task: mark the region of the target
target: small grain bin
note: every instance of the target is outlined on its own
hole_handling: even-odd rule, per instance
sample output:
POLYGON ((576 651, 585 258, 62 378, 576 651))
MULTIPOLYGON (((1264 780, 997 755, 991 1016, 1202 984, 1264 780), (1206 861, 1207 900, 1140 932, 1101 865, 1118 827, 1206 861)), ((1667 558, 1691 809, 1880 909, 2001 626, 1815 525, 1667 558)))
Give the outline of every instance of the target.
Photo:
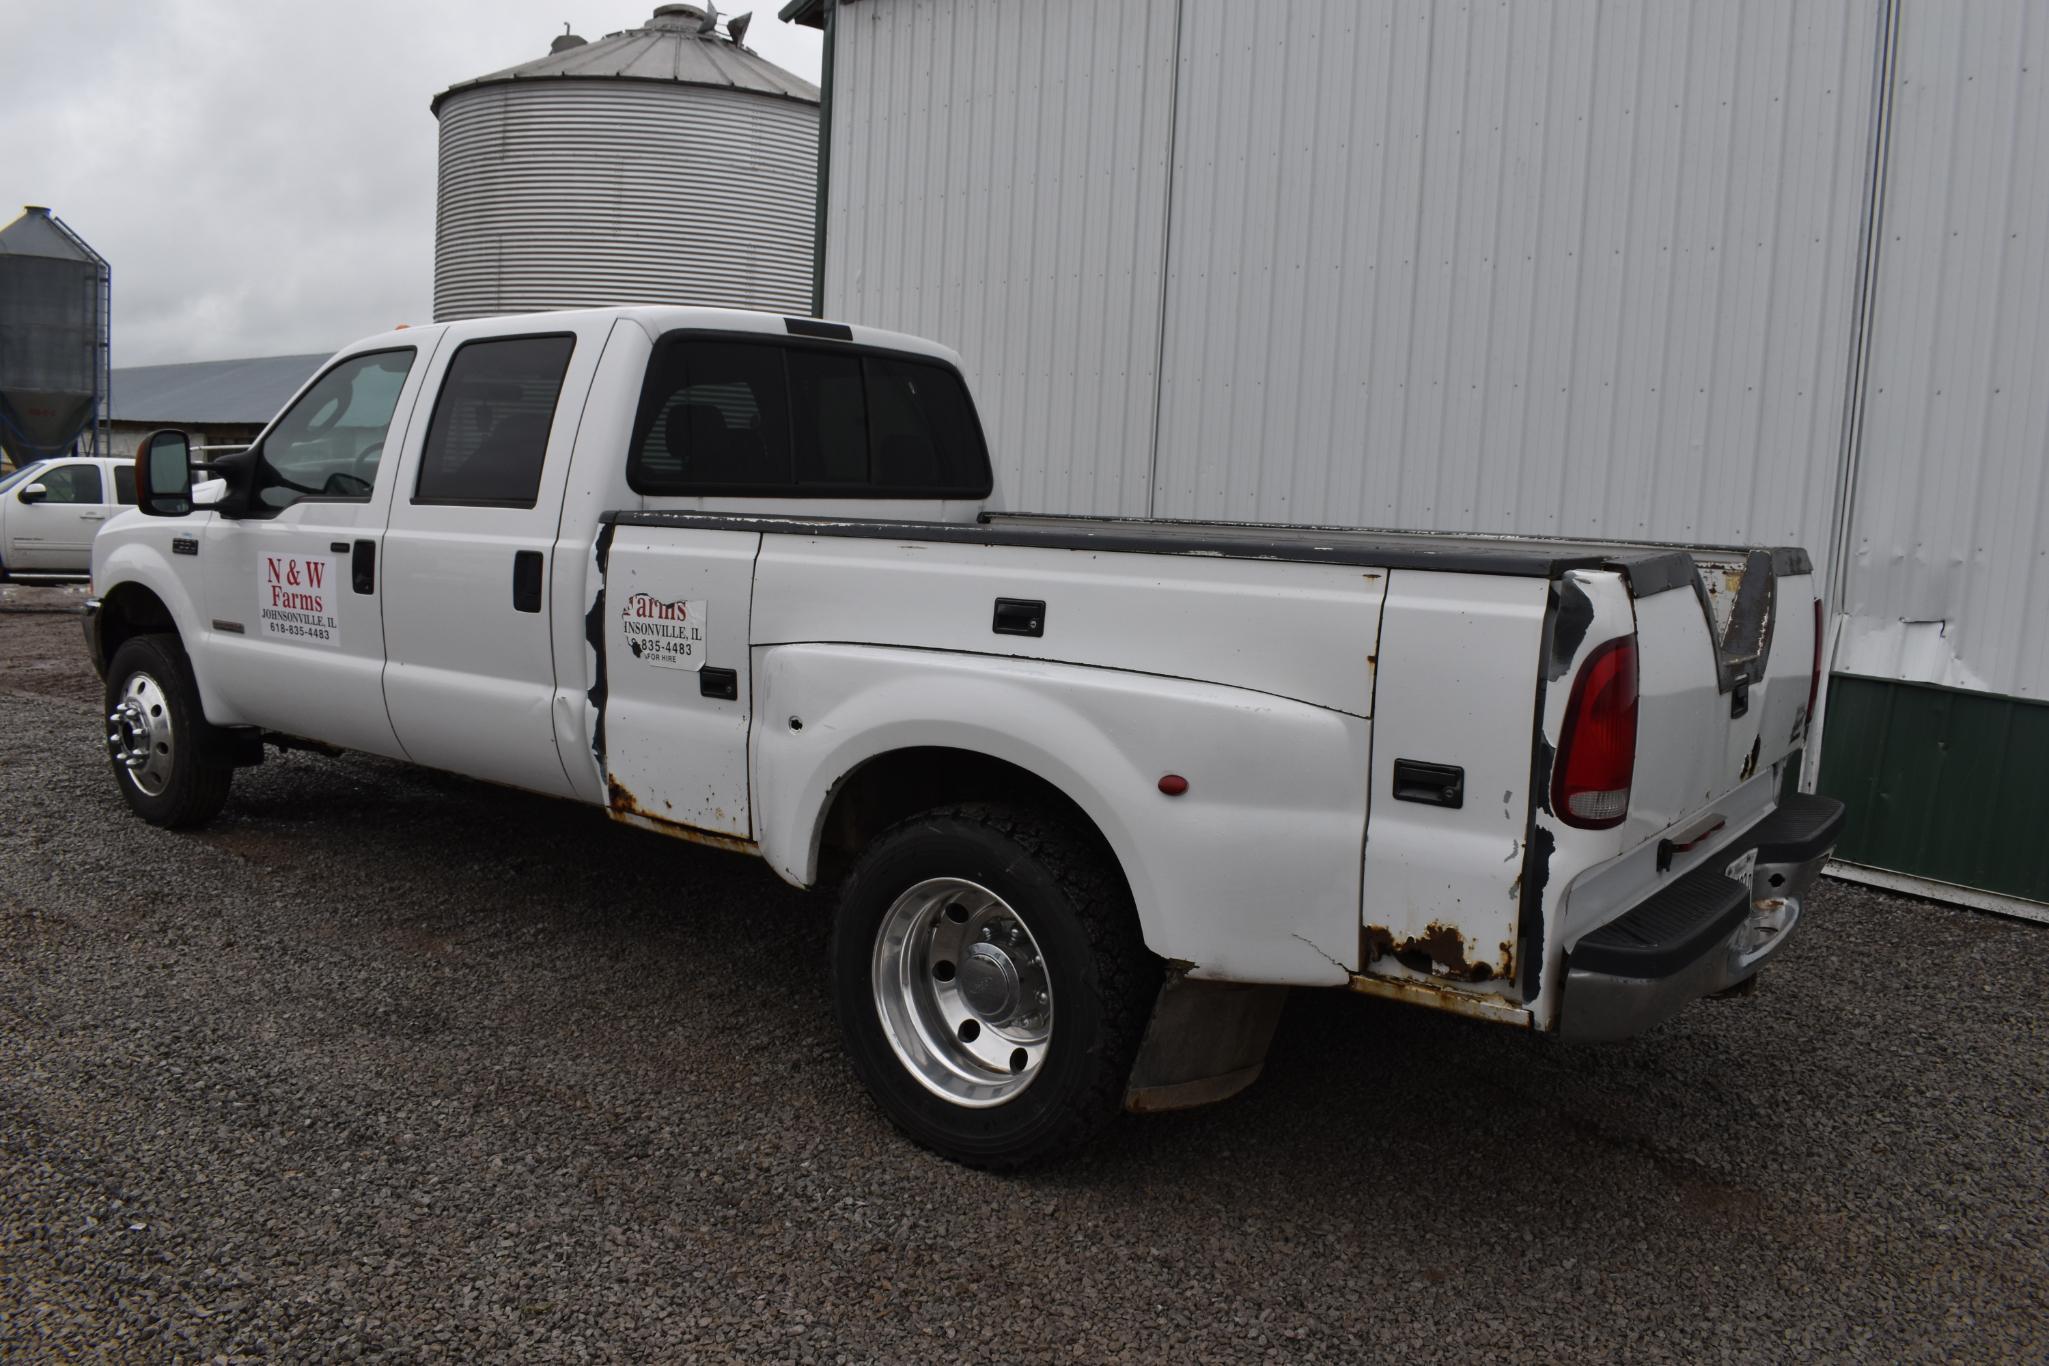
POLYGON ((91 453, 100 453, 103 431, 99 421, 108 391, 110 274, 107 262, 46 207, 30 206, 0 233, 0 450, 14 465, 71 452, 82 438, 91 453))
POLYGON ((431 103, 441 125, 433 314, 437 321, 513 312, 632 303, 691 303, 807 313, 811 305, 819 90, 741 46, 738 36, 697 5, 660 5, 645 25, 588 43, 565 36, 538 60, 453 85, 431 103))

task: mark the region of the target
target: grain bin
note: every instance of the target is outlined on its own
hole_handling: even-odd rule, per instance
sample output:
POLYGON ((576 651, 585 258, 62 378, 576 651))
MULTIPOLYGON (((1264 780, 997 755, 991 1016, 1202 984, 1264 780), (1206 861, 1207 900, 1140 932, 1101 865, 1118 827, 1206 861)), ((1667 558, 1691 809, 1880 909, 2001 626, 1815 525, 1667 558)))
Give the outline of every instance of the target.
POLYGON ((431 103, 441 125, 433 314, 438 321, 512 312, 630 303, 693 303, 808 313, 811 304, 819 89, 748 50, 698 5, 659 6, 644 25, 587 43, 563 36, 543 58, 451 86, 431 103))
POLYGON ((108 389, 108 262, 43 206, 30 206, 0 233, 0 450, 14 465, 70 452, 83 437, 92 453, 99 453, 101 433, 98 420, 108 389))

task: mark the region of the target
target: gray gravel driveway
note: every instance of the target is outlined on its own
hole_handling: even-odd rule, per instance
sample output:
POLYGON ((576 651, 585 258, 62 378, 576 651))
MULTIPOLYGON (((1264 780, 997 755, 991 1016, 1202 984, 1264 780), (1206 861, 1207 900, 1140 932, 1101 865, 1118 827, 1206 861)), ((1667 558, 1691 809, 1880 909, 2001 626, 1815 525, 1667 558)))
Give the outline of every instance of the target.
MULTIPOLYGON (((168 835, 129 818, 104 767, 92 698, 74 680, 27 692, 14 673, 0 691, 0 1355, 33 1358, 721 1359, 1014 1361, 1407 1359, 2045 1359, 2049 1349, 2049 1058, 2042 1012, 2049 930, 1830 883, 1756 996, 1706 1004, 1632 1044, 1583 1049, 1340 994, 1295 993, 1264 1079, 1238 1102, 1196 1114, 1124 1121, 1079 1163, 1010 1179, 953 1168, 897 1138, 841 1061, 825 989, 827 901, 787 890, 760 864, 617 827, 592 811, 366 759, 294 756, 243 774, 223 821, 199 835, 168 835)), ((24 617, 0 613, 0 658, 32 645, 24 617)))

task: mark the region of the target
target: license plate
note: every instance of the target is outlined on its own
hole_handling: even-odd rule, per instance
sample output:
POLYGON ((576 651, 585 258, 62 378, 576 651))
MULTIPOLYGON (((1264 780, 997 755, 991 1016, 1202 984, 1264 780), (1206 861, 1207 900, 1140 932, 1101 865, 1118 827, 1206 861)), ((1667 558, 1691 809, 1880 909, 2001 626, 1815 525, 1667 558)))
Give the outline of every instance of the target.
POLYGON ((1728 864, 1725 870, 1725 876, 1747 890, 1750 888, 1757 860, 1757 850, 1752 848, 1728 864))

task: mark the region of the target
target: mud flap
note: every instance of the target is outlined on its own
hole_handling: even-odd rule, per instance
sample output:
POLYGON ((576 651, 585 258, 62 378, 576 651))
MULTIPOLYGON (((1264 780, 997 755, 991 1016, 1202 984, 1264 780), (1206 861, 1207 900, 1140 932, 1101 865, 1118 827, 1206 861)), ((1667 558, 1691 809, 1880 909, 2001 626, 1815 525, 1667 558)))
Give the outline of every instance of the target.
POLYGON ((1177 969, 1162 986, 1127 1087, 1124 1107, 1133 1112, 1157 1112, 1190 1108, 1224 1100, 1247 1088, 1260 1074, 1287 994, 1287 987, 1190 980, 1177 969))

